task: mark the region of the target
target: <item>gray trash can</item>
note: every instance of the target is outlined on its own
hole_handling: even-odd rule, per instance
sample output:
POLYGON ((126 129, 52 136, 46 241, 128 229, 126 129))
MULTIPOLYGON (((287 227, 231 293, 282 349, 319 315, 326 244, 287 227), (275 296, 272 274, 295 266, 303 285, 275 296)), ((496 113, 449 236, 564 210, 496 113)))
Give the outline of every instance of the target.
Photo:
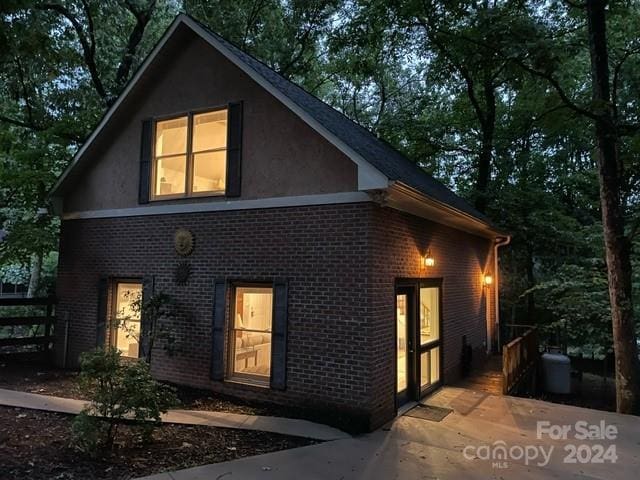
POLYGON ((555 353, 544 353, 541 360, 544 386, 544 390, 549 393, 563 394, 567 394, 571 393, 571 367, 570 358, 566 355, 555 353))

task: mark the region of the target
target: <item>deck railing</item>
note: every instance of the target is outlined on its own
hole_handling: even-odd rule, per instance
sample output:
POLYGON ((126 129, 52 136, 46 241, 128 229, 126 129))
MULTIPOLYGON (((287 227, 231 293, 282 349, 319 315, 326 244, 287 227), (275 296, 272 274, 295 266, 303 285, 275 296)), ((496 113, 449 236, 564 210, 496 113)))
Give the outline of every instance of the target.
POLYGON ((0 354, 6 355, 37 352, 48 353, 53 345, 53 327, 55 322, 54 307, 56 302, 52 296, 44 298, 8 298, 0 299, 0 354))
POLYGON ((528 327, 524 333, 507 344, 503 346, 502 354, 503 358, 502 362, 503 374, 503 393, 506 395, 517 393, 524 389, 531 390, 535 390, 536 371, 539 357, 538 342, 538 332, 536 327, 528 327))

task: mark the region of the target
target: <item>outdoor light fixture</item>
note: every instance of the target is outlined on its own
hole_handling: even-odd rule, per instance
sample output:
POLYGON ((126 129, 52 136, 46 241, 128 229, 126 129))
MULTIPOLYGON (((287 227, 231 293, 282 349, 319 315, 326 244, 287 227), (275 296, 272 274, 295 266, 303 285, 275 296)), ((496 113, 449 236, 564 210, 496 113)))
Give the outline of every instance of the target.
POLYGON ((489 286, 493 283, 493 277, 490 275, 485 275, 484 278, 484 285, 488 287, 489 286))
POLYGON ((424 259, 424 263, 426 267, 433 267, 435 264, 435 260, 432 255, 430 249, 429 249, 424 259))

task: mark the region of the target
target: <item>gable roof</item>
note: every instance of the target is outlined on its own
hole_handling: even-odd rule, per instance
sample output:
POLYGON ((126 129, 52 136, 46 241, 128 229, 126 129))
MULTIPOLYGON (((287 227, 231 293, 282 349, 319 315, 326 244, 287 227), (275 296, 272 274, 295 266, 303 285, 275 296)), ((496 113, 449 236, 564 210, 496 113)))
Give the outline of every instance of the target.
POLYGON ((82 160, 83 155, 105 126, 154 58, 178 27, 185 25, 201 37, 302 118, 306 122, 358 164, 359 184, 361 190, 381 188, 397 183, 410 188, 447 208, 480 222, 493 229, 489 219, 398 151, 369 131, 294 83, 286 79, 266 65, 240 49, 188 15, 179 14, 162 38, 145 60, 127 86, 77 153, 69 166, 58 179, 51 192, 51 196, 58 197, 70 174, 82 160))

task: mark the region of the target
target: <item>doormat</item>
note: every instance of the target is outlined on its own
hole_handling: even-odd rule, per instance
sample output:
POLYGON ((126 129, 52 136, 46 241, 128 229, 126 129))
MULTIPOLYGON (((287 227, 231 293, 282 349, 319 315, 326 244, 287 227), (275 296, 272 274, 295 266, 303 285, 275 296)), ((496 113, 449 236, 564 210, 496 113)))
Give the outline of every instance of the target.
POLYGON ((431 421, 438 422, 442 421, 449 414, 454 411, 451 409, 428 405, 418 404, 417 406, 407 412, 405 415, 411 417, 418 418, 431 421))

